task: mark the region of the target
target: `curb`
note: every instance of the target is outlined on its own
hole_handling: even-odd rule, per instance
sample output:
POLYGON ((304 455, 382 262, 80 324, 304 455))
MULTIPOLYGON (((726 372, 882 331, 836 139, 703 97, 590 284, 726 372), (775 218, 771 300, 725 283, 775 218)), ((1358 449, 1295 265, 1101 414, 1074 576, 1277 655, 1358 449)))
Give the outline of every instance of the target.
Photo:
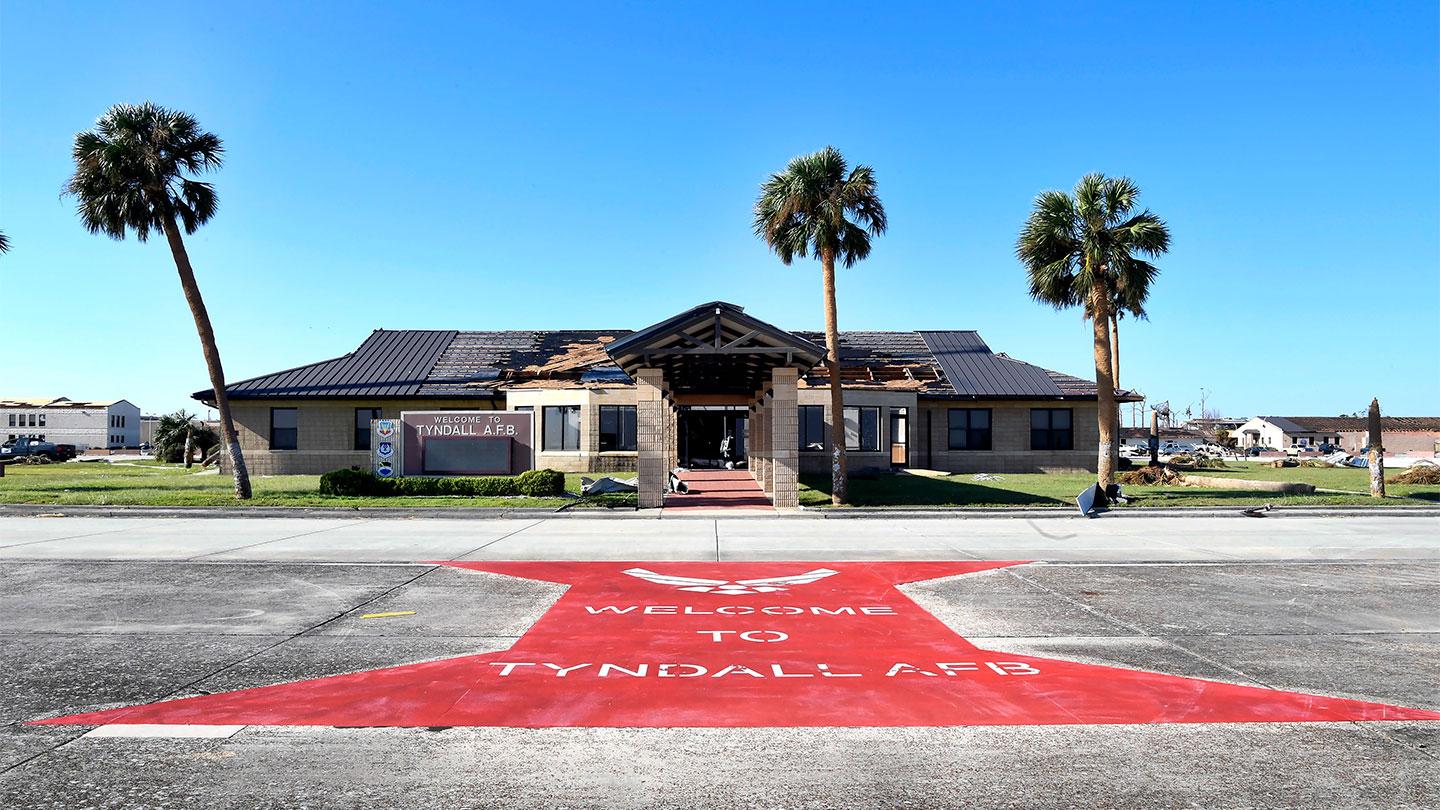
MULTIPOLYGON (((1032 508, 1013 507, 902 509, 860 507, 834 508, 803 507, 766 514, 727 514, 724 510, 672 512, 623 508, 555 511, 549 508, 460 507, 448 508, 365 507, 235 507, 195 506, 185 507, 0 504, 0 517, 77 517, 190 519, 221 518, 267 519, 272 518, 461 519, 505 519, 696 520, 843 520, 896 519, 925 520, 993 518, 1024 519, 1086 519, 1069 507, 1032 508)), ((1278 507, 1266 517, 1440 517, 1440 506, 1306 506, 1278 507)), ((1105 519, 1217 517, 1245 518, 1240 507, 1128 507, 1100 514, 1105 519)))

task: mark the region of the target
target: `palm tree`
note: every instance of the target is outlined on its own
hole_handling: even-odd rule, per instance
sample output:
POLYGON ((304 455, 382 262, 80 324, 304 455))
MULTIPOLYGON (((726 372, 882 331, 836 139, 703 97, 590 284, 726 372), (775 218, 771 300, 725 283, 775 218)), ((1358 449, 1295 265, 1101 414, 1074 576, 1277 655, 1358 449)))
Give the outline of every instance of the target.
POLYGON ((0 253, 4 253, 8 252, 10 246, 8 238, 3 232, 0 232, 0 253))
POLYGON ((65 186, 65 193, 77 199, 77 213, 87 230, 122 241, 131 230, 139 241, 146 242, 152 231, 164 232, 177 268, 184 293, 195 322, 221 421, 222 434, 233 468, 235 494, 241 499, 251 498, 251 487, 229 406, 222 365, 208 313, 179 229, 190 235, 214 216, 218 200, 212 185, 188 176, 220 167, 224 148, 219 137, 201 129, 194 116, 148 103, 115 105, 97 120, 94 128, 76 134, 72 150, 76 170, 65 186))
POLYGON ((153 432, 153 452, 156 459, 166 463, 182 462, 187 469, 192 466, 195 446, 199 448, 203 457, 220 441, 217 435, 195 415, 182 410, 160 417, 153 432))
POLYGON ((1073 196, 1062 191, 1046 191, 1037 197, 1031 213, 1017 241, 1016 254, 1028 272, 1031 297, 1060 309, 1079 305, 1092 323, 1094 359, 1097 385, 1099 436, 1097 480, 1103 487, 1112 483, 1115 465, 1114 449, 1117 435, 1116 386, 1111 333, 1112 314, 1120 310, 1141 313, 1158 268, 1139 257, 1155 258, 1168 250, 1171 235, 1165 223, 1147 209, 1133 214, 1141 190, 1128 178, 1109 178, 1097 173, 1084 176, 1075 187, 1073 196))
POLYGON ((832 467, 832 504, 843 505, 848 501, 839 338, 836 307, 835 267, 837 260, 847 268, 870 255, 872 237, 883 234, 887 226, 886 214, 877 193, 873 168, 861 165, 850 170, 842 153, 830 146, 820 151, 791 159, 785 170, 770 177, 763 185, 754 207, 753 230, 787 266, 797 257, 813 255, 821 261, 828 367, 830 378, 832 467))

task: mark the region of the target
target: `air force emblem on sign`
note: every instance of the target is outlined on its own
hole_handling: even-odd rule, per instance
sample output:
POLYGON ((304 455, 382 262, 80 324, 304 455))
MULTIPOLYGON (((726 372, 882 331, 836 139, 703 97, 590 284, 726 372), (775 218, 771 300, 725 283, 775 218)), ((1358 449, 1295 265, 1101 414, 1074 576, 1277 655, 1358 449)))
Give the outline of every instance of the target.
POLYGON ((808 584, 836 574, 838 571, 822 568, 798 575, 738 580, 719 580, 661 574, 641 568, 631 568, 622 572, 655 584, 672 586, 681 591, 737 595, 786 591, 791 586, 808 584))

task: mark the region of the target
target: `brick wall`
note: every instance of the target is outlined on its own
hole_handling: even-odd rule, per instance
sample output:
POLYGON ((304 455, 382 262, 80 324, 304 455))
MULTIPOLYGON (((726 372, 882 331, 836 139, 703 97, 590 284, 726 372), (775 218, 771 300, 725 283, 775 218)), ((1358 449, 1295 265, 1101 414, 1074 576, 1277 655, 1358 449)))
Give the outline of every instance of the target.
POLYGON ((1080 401, 925 401, 921 406, 919 414, 921 438, 910 454, 912 466, 955 472, 987 472, 1006 473, 1095 471, 1099 436, 1096 403, 1080 401), (1039 407, 1072 409, 1073 451, 1038 451, 1030 449, 1031 409, 1039 407), (991 410, 992 441, 990 450, 949 450, 948 411, 952 408, 987 408, 991 410))

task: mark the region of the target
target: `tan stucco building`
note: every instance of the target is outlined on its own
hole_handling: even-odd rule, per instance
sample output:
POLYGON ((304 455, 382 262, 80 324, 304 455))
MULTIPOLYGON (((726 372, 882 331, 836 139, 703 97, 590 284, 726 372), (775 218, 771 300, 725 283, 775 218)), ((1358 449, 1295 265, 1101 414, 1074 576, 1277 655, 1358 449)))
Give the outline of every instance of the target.
MULTIPOLYGON (((316 473, 369 462, 369 420, 422 410, 522 410, 534 412, 534 466, 573 472, 638 471, 642 505, 647 505, 646 487, 673 466, 702 467, 731 463, 750 469, 778 506, 794 503, 797 475, 829 470, 831 409, 822 334, 789 332, 746 315, 739 306, 714 301, 640 330, 485 331, 377 330, 351 354, 230 384, 228 390, 247 463, 255 474, 316 473)), ((852 473, 914 467, 959 472, 1029 472, 1094 470, 1098 441, 1095 383, 997 354, 973 331, 855 331, 841 334, 841 366, 847 452, 852 473)), ((209 390, 195 393, 197 400, 214 402, 209 390)))

